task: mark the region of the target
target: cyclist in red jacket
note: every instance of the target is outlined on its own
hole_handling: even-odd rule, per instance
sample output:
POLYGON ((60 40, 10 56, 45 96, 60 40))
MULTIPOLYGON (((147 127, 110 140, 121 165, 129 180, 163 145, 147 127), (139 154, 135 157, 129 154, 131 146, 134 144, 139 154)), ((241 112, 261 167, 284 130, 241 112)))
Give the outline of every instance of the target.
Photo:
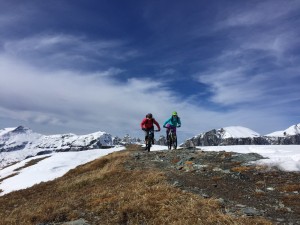
POLYGON ((160 131, 160 126, 158 122, 154 119, 151 113, 149 113, 145 116, 147 117, 143 119, 140 125, 142 130, 145 132, 145 142, 148 137, 149 133, 150 130, 154 130, 154 128, 153 124, 155 124, 158 130, 156 131, 160 131))

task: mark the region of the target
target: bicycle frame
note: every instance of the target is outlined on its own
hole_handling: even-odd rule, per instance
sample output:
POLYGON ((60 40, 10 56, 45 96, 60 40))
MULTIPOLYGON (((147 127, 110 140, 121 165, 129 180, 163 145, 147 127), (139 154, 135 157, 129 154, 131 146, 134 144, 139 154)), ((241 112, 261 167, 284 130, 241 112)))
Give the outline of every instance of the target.
POLYGON ((173 149, 177 149, 177 141, 176 128, 174 127, 170 127, 168 134, 168 147, 169 151, 173 146, 173 149))
POLYGON ((154 139, 154 132, 156 131, 152 130, 149 130, 146 141, 146 149, 149 153, 151 146, 152 148, 152 143, 154 139))

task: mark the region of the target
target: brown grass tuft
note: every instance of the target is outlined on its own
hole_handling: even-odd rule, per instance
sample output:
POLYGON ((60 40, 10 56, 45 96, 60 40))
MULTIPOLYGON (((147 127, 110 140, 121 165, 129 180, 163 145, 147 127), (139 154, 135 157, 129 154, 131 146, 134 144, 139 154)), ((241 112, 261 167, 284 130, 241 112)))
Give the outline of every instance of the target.
POLYGON ((36 164, 41 161, 51 156, 47 156, 45 157, 39 158, 28 161, 25 165, 14 170, 15 171, 19 171, 23 169, 31 166, 36 164))
POLYGON ((19 173, 12 173, 14 174, 10 174, 10 175, 0 179, 0 183, 6 179, 7 179, 11 177, 15 176, 19 173))
POLYGON ((213 176, 212 179, 214 181, 218 181, 222 179, 224 177, 220 176, 213 176))
POLYGON ((129 144, 131 145, 127 145, 126 148, 128 151, 137 151, 141 149, 142 147, 142 145, 134 144, 129 144))
POLYGON ((231 171, 236 172, 243 172, 252 170, 254 168, 247 166, 238 166, 240 167, 235 167, 231 168, 231 171))
POLYGON ((290 196, 285 196, 282 198, 282 202, 285 203, 283 204, 289 207, 294 207, 298 205, 299 205, 300 200, 300 196, 298 195, 288 195, 290 196))
POLYGON ((285 184, 280 187, 278 189, 283 192, 293 192, 295 191, 300 192, 300 184, 285 184))

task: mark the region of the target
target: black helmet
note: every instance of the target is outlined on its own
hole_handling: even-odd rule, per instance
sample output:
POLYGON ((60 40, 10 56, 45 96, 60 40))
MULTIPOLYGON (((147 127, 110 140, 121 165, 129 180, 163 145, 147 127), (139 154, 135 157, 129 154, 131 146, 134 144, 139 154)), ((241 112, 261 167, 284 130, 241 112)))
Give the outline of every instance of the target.
POLYGON ((148 118, 152 118, 152 114, 150 113, 149 113, 145 116, 148 118))

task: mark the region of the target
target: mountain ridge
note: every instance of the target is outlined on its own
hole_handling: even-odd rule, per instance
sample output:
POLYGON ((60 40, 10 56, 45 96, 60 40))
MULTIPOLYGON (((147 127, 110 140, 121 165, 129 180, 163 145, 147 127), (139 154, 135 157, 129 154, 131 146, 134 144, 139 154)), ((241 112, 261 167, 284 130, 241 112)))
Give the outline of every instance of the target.
POLYGON ((100 131, 85 135, 76 135, 71 133, 67 134, 44 135, 33 132, 30 128, 19 126, 15 128, 5 128, 0 130, 0 152, 6 152, 24 149, 48 149, 54 151, 69 151, 84 150, 96 148, 107 147, 112 146, 112 139, 111 135, 105 132, 100 131))
POLYGON ((113 146, 112 141, 112 136, 105 132, 100 131, 85 135, 76 135, 71 133, 67 134, 45 135, 34 133, 30 128, 19 126, 15 128, 5 128, 0 130, 0 168, 9 164, 26 159, 26 158, 38 155, 48 154, 54 152, 80 151, 87 150, 103 148, 108 148, 113 146))
POLYGON ((218 129, 213 129, 209 131, 201 133, 193 137, 186 140, 181 146, 187 147, 204 146, 232 145, 279 145, 300 144, 300 124, 296 124, 291 126, 283 131, 277 131, 266 135, 262 135, 248 128, 243 127, 239 126, 234 126, 226 127, 218 129))
MULTIPOLYGON (((31 129, 23 126, 20 126, 12 128, 14 127, 0 129, 0 154, 1 152, 0 166, 4 167, 7 163, 11 163, 18 161, 37 155, 48 154, 52 152, 67 151, 79 151, 102 148, 109 148, 116 145, 139 144, 143 144, 143 140, 125 135, 123 139, 116 137, 112 137, 112 135, 105 132, 100 131, 84 135, 77 135, 70 133, 66 134, 44 135, 33 132, 31 129)), ((230 145, 268 145, 273 144, 277 145, 286 144, 300 144, 300 124, 296 124, 282 131, 278 131, 262 136, 258 133, 248 128, 240 126, 231 126, 204 132, 185 141, 180 146, 184 147, 207 146, 230 145), (274 136, 276 134, 279 136, 274 136)), ((167 140, 162 134, 155 142, 156 144, 163 145, 167 145, 167 140)))

